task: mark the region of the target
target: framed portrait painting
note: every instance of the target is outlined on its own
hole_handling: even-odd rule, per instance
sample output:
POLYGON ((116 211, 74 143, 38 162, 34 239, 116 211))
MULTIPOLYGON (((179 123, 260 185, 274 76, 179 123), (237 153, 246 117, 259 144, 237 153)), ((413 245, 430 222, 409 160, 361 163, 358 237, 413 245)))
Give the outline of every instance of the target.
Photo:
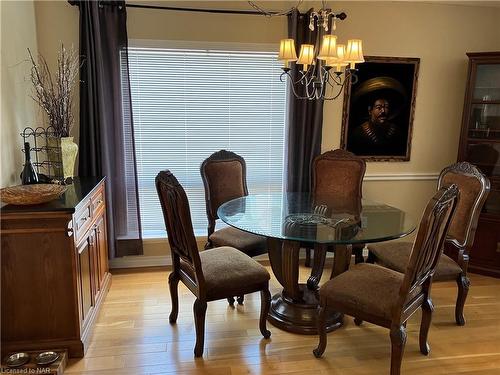
POLYGON ((341 147, 369 161, 410 161, 412 130, 420 58, 374 57, 367 56, 364 63, 358 65, 357 76, 346 83, 344 98, 341 141, 341 147))

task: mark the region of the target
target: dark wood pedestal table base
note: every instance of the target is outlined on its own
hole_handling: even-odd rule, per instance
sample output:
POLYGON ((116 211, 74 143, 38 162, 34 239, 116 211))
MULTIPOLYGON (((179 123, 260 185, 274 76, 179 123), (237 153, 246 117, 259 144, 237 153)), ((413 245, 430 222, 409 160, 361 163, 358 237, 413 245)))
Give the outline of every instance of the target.
MULTIPOLYGON (((300 243, 296 241, 280 241, 269 237, 268 242, 269 257, 274 275, 283 287, 283 291, 273 296, 268 320, 277 327, 290 332, 304 334, 317 334, 317 310, 319 303, 318 286, 323 270, 326 254, 326 245, 316 243, 314 253, 314 262, 312 272, 306 284, 299 283, 299 257, 300 243)), ((352 245, 337 245, 335 249, 334 267, 332 271, 332 278, 348 269, 352 249, 352 245)), ((327 331, 331 332, 342 325, 342 314, 336 313, 329 316, 327 322, 327 331)))
MULTIPOLYGON (((334 262, 331 277, 335 277, 348 269, 350 263, 353 243, 365 243, 382 241, 402 237, 412 232, 415 227, 413 220, 400 210, 386 205, 363 200, 355 207, 347 207, 333 197, 328 201, 322 196, 321 205, 316 204, 308 194, 296 193, 282 193, 284 194, 252 195, 235 199, 224 204, 218 209, 218 216, 225 222, 239 229, 267 237, 269 258, 274 275, 283 288, 282 292, 275 294, 272 299, 268 320, 275 326, 289 332, 303 334, 317 334, 317 320, 319 300, 318 292, 320 280, 323 272, 327 249, 334 247, 334 262), (299 254, 301 243, 310 243, 314 250, 314 261, 311 274, 306 283, 299 283, 299 254)), ((342 325, 343 317, 339 312, 329 315, 327 322, 327 332, 333 331, 342 325)))

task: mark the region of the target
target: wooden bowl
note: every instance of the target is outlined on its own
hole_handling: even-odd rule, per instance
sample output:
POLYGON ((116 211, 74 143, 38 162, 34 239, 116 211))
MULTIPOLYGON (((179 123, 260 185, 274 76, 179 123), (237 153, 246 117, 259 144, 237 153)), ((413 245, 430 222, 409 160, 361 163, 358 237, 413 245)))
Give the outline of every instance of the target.
POLYGON ((19 185, 0 189, 0 200, 4 203, 16 205, 31 205, 45 203, 56 199, 66 191, 67 187, 68 186, 52 184, 35 184, 31 185, 19 185))

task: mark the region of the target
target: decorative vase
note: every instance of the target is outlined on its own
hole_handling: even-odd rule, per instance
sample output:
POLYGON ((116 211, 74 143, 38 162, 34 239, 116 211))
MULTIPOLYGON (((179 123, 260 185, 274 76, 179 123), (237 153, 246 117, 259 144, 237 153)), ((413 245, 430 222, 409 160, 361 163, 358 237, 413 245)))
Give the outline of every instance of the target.
POLYGON ((78 153, 78 145, 73 142, 73 137, 64 137, 60 138, 48 138, 48 144, 50 148, 48 154, 50 161, 59 163, 53 166, 55 177, 62 177, 65 179, 74 177, 74 171, 77 153, 78 153))
POLYGON ((65 179, 69 177, 73 178, 75 167, 76 158, 78 151, 78 145, 73 141, 73 137, 62 137, 61 140, 62 162, 63 166, 63 176, 65 179))

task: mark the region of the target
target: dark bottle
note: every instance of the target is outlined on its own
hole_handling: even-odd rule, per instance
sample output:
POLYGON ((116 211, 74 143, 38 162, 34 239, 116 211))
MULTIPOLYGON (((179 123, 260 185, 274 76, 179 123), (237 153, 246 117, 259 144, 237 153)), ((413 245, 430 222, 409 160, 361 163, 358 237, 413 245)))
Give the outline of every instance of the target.
POLYGON ((38 183, 39 179, 37 174, 33 167, 30 156, 30 144, 27 142, 24 143, 25 157, 25 162, 23 171, 21 176, 23 185, 34 184, 38 183))

